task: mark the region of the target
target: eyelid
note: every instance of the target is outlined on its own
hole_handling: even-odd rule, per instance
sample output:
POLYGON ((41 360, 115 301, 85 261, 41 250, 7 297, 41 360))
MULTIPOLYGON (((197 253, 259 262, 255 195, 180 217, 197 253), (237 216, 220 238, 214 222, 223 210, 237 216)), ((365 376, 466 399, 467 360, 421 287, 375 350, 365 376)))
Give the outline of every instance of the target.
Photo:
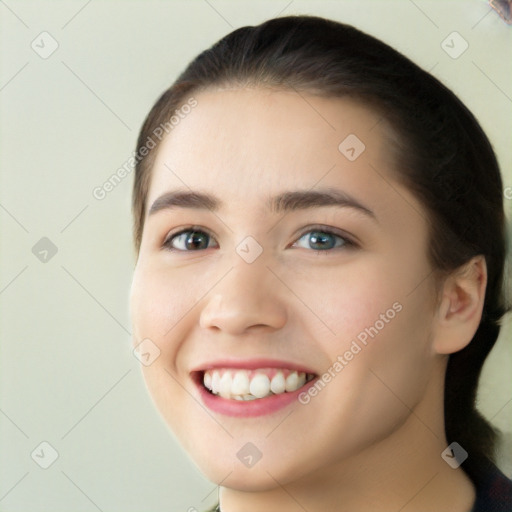
POLYGON ((209 230, 201 226, 197 225, 187 225, 171 230, 165 237, 164 242, 170 241, 169 240, 169 239, 184 232, 193 231, 203 231, 207 233, 208 234, 210 234, 209 230))
MULTIPOLYGON (((360 243, 358 239, 352 234, 338 228, 331 226, 319 224, 315 224, 302 229, 296 237, 293 243, 295 243, 306 234, 312 231, 318 230, 319 231, 338 236, 346 241, 348 246, 360 247, 360 243)), ((327 251, 320 251, 323 252, 329 252, 327 251)))

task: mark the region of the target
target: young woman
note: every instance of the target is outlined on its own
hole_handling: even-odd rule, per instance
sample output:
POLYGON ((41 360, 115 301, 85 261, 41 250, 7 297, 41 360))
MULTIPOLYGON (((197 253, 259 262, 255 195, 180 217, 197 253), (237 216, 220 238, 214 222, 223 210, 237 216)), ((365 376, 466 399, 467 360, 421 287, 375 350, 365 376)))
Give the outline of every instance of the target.
POLYGON ((474 407, 480 368, 496 340, 506 308, 503 286, 505 235, 501 179, 493 149, 474 117, 449 89, 389 46, 350 26, 315 17, 299 16, 274 19, 259 26, 237 29, 197 57, 151 109, 139 136, 133 203, 137 260, 131 298, 134 344, 149 343, 158 356, 143 368, 148 388, 163 417, 204 474, 220 486, 218 511, 285 511, 462 512, 511 510, 511 482, 492 464, 495 432, 474 407))

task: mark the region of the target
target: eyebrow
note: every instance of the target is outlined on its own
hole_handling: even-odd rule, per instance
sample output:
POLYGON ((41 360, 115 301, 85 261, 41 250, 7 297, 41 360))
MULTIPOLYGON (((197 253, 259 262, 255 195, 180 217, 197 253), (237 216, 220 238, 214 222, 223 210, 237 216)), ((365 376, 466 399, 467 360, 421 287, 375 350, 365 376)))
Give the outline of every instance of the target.
MULTIPOLYGON (((331 189, 319 190, 321 191, 306 190, 288 191, 270 198, 266 205, 270 212, 276 214, 318 207, 333 206, 354 209, 376 220, 374 212, 353 197, 342 191, 331 189)), ((203 209, 217 212, 222 206, 222 201, 210 194, 198 192, 177 190, 165 193, 157 198, 150 207, 148 216, 162 210, 178 208, 203 209)))

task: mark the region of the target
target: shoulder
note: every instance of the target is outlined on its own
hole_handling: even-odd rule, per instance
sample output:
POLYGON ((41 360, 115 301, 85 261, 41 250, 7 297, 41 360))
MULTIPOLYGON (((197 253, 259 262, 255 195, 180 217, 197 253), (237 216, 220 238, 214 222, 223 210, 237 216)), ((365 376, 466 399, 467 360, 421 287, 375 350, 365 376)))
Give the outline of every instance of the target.
POLYGON ((510 512, 512 509, 512 481, 505 475, 492 463, 488 461, 483 463, 477 475, 472 476, 476 489, 476 500, 472 512, 510 512))

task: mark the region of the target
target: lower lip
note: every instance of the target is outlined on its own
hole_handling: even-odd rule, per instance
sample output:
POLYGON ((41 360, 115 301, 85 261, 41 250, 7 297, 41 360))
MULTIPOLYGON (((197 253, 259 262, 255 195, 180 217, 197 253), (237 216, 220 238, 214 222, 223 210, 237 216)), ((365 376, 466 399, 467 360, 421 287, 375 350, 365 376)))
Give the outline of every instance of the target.
POLYGON ((316 377, 294 392, 288 392, 259 399, 244 401, 223 398, 208 391, 201 382, 195 381, 203 402, 208 409, 224 415, 238 417, 253 417, 271 414, 286 407, 292 403, 298 400, 298 396, 302 393, 307 391, 309 387, 313 386, 317 379, 316 377))

